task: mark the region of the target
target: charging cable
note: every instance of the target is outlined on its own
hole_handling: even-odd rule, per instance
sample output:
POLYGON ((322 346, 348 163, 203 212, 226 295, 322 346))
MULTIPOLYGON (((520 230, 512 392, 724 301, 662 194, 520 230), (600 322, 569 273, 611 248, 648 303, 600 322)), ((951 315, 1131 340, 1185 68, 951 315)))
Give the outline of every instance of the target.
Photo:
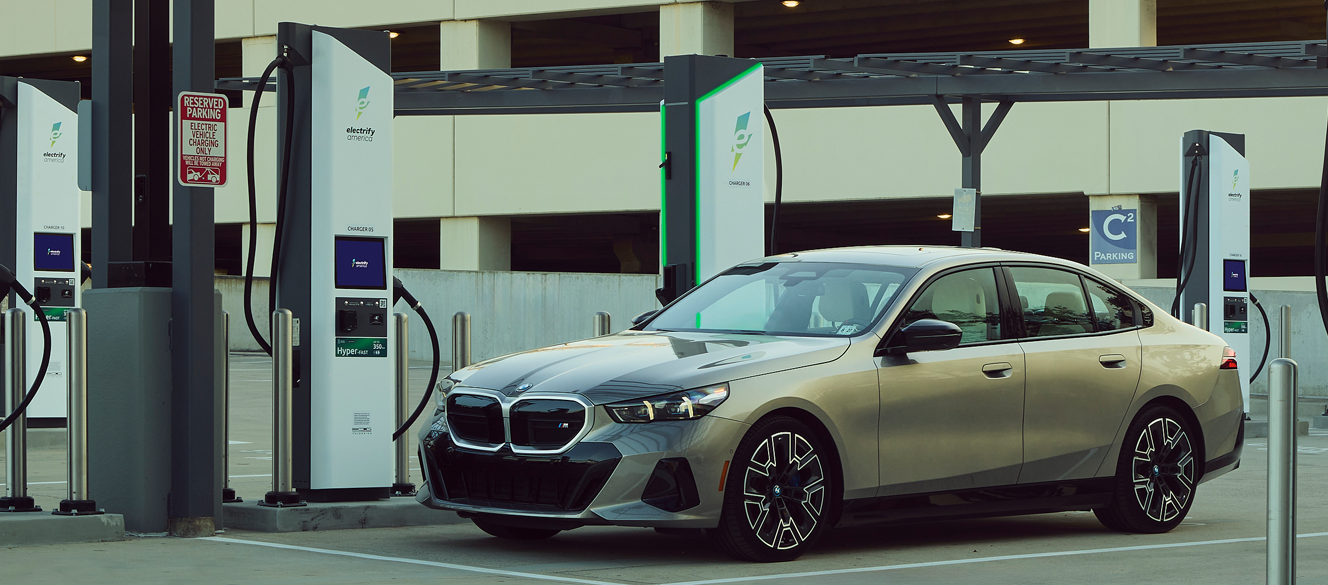
POLYGON ((1252 384, 1264 367, 1268 356, 1271 344, 1271 328, 1267 313, 1251 290, 1249 294, 1251 301, 1258 310, 1263 320, 1265 331, 1265 345, 1261 359, 1258 366, 1249 380, 1252 384))
POLYGON ((40 366, 32 386, 16 409, 0 422, 0 433, 9 427, 24 412, 35 396, 44 380, 49 365, 51 349, 51 336, 50 327, 44 310, 31 293, 24 288, 16 279, 12 272, 6 267, 0 264, 0 294, 7 294, 12 289, 25 304, 30 306, 41 323, 43 334, 43 351, 40 366))
MULTIPOLYGON (((1324 242, 1328 231, 1328 151, 1325 151, 1317 207, 1314 247, 1314 271, 1318 304, 1325 332, 1328 332, 1328 283, 1325 283, 1325 278, 1328 274, 1328 242, 1324 242)), ((1328 147, 1328 135, 1324 142, 1328 147)))
POLYGON ((417 407, 401 427, 394 432, 392 439, 395 440, 408 430, 415 422, 429 403, 432 394, 439 374, 440 348, 435 328, 423 306, 405 287, 399 278, 393 277, 394 291, 394 303, 398 300, 404 299, 407 303, 422 319, 429 334, 432 346, 433 362, 431 374, 425 394, 417 407))
POLYGON ((257 212, 254 161, 256 124, 261 96, 274 70, 280 67, 286 71, 287 95, 287 111, 285 129, 285 146, 279 186, 279 198, 269 278, 268 315, 274 310, 277 286, 276 277, 278 271, 280 248, 283 232, 293 144, 294 100, 294 80, 291 71, 291 61, 284 55, 275 59, 265 68, 255 92, 250 112, 247 145, 247 167, 250 234, 245 275, 244 298, 244 310, 246 322, 253 337, 264 352, 272 356, 271 346, 260 333, 255 323, 252 310, 252 284, 257 245, 257 212))
POLYGON ((775 196, 769 233, 767 254, 772 256, 777 254, 777 233, 779 214, 782 204, 783 166, 781 148, 776 125, 769 107, 763 105, 765 118, 770 128, 773 143, 776 171, 776 179, 775 196))
POLYGON ((1198 229, 1197 207, 1198 189, 1196 174, 1199 167, 1199 157, 1203 155, 1197 142, 1192 149, 1193 155, 1192 162, 1182 204, 1185 212, 1185 221, 1182 227, 1180 254, 1178 259, 1177 276, 1177 285, 1170 313, 1174 317, 1179 319, 1181 315, 1180 307, 1181 297, 1193 273, 1196 261, 1197 245, 1195 233, 1198 229))

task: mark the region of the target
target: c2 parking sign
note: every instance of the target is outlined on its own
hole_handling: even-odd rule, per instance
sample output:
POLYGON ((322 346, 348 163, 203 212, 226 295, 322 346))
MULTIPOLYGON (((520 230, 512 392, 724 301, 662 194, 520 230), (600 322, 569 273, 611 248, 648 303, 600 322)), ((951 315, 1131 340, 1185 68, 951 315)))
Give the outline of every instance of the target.
POLYGON ((1137 262, 1137 222, 1138 214, 1136 209, 1116 209, 1112 210, 1091 210, 1092 227, 1091 232, 1091 264, 1129 264, 1137 262))

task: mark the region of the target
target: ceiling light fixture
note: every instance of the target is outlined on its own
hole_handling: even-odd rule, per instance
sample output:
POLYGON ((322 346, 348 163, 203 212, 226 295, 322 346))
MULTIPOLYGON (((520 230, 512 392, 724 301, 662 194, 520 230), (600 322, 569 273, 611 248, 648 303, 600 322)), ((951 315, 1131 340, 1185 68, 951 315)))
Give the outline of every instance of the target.
POLYGON ((1013 45, 1021 45, 1025 43, 1025 39, 1021 38, 1016 38, 1012 39, 1009 39, 1009 43, 1013 45))
POLYGON ((392 40, 393 39, 397 38, 400 34, 399 32, 393 31, 389 31, 389 36, 392 40))
POLYGON ((936 217, 940 219, 950 219, 952 218, 952 214, 938 214, 936 217))
POLYGON ((1088 227, 1082 227, 1084 228, 1079 228, 1078 231, 1082 233, 1087 233, 1091 231, 1092 230, 1088 227))
POLYGON ((76 55, 71 58, 76 62, 84 62, 87 60, 87 56, 81 55, 76 55))
POLYGON ((782 4, 786 7, 790 8, 794 8, 800 5, 800 2, 797 0, 783 0, 782 4))

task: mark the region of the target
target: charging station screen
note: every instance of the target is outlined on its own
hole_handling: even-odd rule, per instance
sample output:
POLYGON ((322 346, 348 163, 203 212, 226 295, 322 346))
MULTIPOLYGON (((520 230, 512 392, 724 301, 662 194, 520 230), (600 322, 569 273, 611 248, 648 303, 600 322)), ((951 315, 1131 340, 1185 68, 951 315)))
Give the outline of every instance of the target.
POLYGON ((1242 260, 1224 260, 1224 291, 1235 292, 1245 292, 1247 289, 1246 276, 1246 263, 1242 260))
POLYGON ((34 237, 34 271, 45 271, 73 272, 75 268, 74 249, 74 235, 68 234, 36 233, 34 237))
POLYGON ((385 240, 377 238, 335 237, 335 288, 346 289, 386 289, 385 240))

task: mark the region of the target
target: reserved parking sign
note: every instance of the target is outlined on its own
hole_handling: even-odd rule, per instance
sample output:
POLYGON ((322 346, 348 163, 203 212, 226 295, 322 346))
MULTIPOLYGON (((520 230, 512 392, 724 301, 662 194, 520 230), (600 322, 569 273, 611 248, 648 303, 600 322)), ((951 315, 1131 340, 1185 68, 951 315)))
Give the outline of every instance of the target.
POLYGON ((176 110, 179 123, 179 131, 176 142, 179 152, 177 178, 180 184, 186 186, 203 186, 218 187, 227 183, 226 162, 227 153, 226 136, 227 99, 224 95, 187 92, 180 92, 176 110))

